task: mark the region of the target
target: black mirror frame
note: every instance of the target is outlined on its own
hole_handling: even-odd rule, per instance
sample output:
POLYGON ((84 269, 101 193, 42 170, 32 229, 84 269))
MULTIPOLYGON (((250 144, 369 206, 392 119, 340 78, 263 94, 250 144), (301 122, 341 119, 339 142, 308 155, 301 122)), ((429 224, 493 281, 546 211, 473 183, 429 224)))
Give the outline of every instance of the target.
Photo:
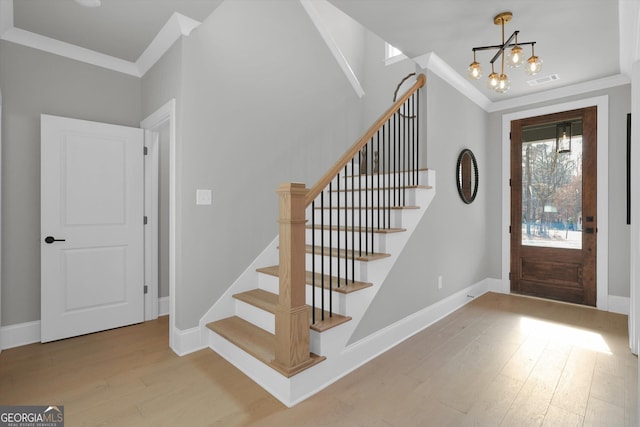
POLYGON ((473 153, 470 149, 463 149, 458 158, 456 168, 456 183, 458 191, 460 197, 464 203, 469 204, 475 200, 478 190, 479 175, 477 161, 473 153), (462 187, 461 177, 461 169, 463 157, 468 154, 472 160, 472 164, 474 176, 474 187, 471 196, 467 199, 464 194, 462 187))

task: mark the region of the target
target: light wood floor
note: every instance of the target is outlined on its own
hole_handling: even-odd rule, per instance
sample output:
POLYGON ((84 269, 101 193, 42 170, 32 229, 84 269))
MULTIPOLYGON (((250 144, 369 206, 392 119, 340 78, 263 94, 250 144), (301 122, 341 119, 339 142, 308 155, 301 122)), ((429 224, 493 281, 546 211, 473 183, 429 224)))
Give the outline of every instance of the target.
POLYGON ((212 351, 203 350, 181 358, 169 351, 166 319, 47 344, 35 344, 3 351, 0 355, 0 404, 65 405, 66 426, 100 425, 137 426, 261 425, 268 426, 511 426, 636 426, 637 378, 637 359, 629 353, 627 342, 627 317, 580 307, 528 298, 488 293, 293 408, 288 409, 212 351))

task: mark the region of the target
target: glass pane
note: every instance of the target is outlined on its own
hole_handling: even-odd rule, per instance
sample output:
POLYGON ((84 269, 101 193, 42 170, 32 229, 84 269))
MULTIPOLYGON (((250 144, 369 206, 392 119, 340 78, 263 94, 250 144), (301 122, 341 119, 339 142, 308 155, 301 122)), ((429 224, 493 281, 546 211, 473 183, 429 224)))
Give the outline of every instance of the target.
POLYGON ((582 249, 582 122, 574 121, 570 126, 560 127, 556 124, 550 125, 534 126, 523 129, 522 163, 522 246, 531 246, 576 249, 582 249), (570 138, 570 150, 567 150, 568 140, 570 138), (560 153, 558 150, 558 139, 560 143, 560 153))

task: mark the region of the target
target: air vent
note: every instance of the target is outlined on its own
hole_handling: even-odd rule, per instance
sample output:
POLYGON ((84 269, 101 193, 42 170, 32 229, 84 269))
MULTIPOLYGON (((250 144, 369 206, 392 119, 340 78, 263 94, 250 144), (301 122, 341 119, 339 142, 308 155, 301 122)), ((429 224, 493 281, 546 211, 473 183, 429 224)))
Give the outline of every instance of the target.
POLYGON ((536 86, 541 84, 548 83, 554 81, 559 80, 559 75, 557 74, 551 74, 553 75, 544 76, 529 80, 526 82, 531 86, 536 86))

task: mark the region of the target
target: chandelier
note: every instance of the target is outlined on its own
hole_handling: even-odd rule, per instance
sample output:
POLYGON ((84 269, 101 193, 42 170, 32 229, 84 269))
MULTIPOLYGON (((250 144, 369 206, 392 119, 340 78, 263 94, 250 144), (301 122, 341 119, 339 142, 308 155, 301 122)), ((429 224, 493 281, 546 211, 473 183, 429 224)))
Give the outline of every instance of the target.
POLYGON ((542 61, 535 54, 534 47, 537 42, 526 42, 518 43, 518 37, 519 31, 515 30, 505 42, 505 34, 504 25, 512 19, 512 12, 504 12, 494 16, 494 25, 501 25, 502 31, 502 43, 498 45, 476 47, 472 48, 473 54, 473 61, 468 68, 468 75, 470 79, 477 80, 482 77, 482 71, 480 63, 476 59, 476 52, 486 50, 497 50, 497 52, 490 61, 491 69, 487 82, 488 88, 494 90, 499 93, 504 93, 509 90, 511 84, 508 75, 504 73, 505 67, 505 55, 507 66, 514 68, 519 67, 525 63, 522 46, 527 45, 531 45, 531 55, 526 61, 525 72, 529 75, 533 76, 539 73, 542 66, 542 61), (494 63, 501 57, 501 63, 500 74, 496 73, 494 67, 494 63), (508 54, 504 51, 509 49, 508 54))

